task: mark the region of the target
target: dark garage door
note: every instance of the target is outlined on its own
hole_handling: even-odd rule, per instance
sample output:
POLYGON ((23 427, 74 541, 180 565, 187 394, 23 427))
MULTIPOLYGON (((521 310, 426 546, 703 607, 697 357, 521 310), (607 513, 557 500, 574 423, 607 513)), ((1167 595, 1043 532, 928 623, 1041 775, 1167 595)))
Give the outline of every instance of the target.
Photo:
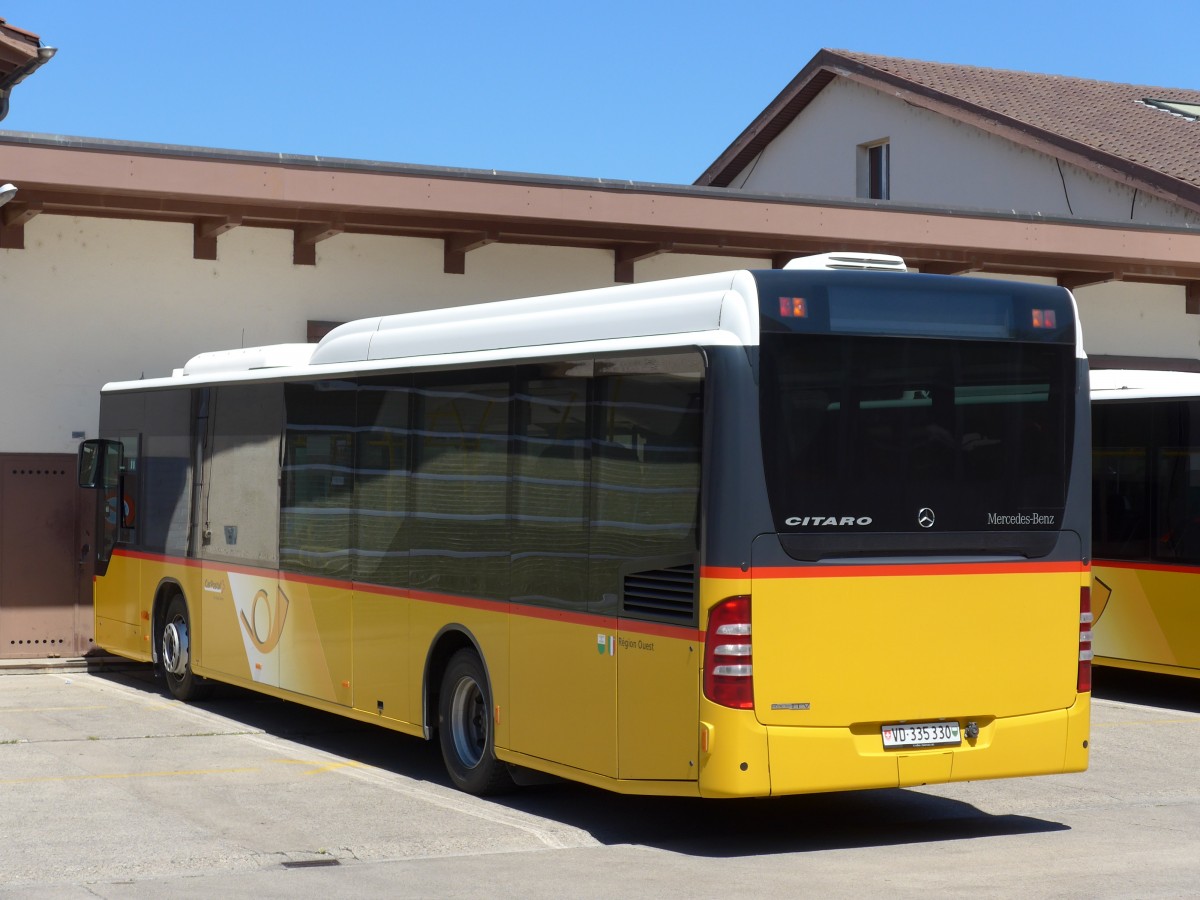
POLYGON ((83 655, 94 648, 91 601, 91 558, 93 497, 76 486, 75 457, 68 454, 0 454, 0 658, 30 658, 83 655))

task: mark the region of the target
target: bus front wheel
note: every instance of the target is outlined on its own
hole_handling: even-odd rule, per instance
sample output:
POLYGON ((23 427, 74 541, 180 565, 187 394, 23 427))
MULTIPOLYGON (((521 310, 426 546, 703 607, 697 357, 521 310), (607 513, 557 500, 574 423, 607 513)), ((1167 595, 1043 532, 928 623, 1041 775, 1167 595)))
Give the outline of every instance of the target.
POLYGON ((461 649, 452 656, 443 675, 439 699, 439 739, 446 768, 453 782, 460 790, 477 795, 496 793, 510 787, 512 782, 505 764, 495 758, 491 695, 485 670, 477 653, 469 649, 461 649))
POLYGON ((160 637, 160 660, 170 693, 180 701, 199 700, 207 691, 207 685, 193 673, 191 663, 192 648, 189 615, 186 602, 181 594, 176 593, 167 605, 163 628, 160 637))

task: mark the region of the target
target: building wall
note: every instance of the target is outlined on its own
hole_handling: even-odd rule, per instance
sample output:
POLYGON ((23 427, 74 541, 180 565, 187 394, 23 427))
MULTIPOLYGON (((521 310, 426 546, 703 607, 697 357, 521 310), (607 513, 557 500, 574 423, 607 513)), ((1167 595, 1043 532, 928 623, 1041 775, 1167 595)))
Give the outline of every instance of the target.
MULTIPOLYGON (((499 244, 489 245, 468 254, 466 275, 444 275, 440 240, 342 234, 318 244, 316 267, 292 265, 290 231, 240 227, 220 236, 217 262, 192 259, 192 228, 187 225, 40 215, 26 225, 26 250, 0 250, 0 293, 4 317, 0 335, 0 377, 11 387, 0 401, 0 453, 73 453, 79 440, 74 434, 96 435, 99 391, 104 382, 166 375, 201 351, 305 340, 307 320, 344 321, 373 315, 612 285, 613 257, 608 251, 499 244)), ((1115 283, 1078 289, 1086 346, 1090 354, 1200 359, 1200 317, 1186 315, 1182 287, 1115 283)), ((638 281, 765 265, 763 260, 666 254, 637 263, 638 281)))
POLYGON ((1075 293, 1080 307, 1086 351, 1091 355, 1110 355, 1200 360, 1200 316, 1187 314, 1185 310, 1185 289, 1181 286, 1111 282, 1078 289, 1075 293))
MULTIPOLYGON (((975 128, 922 109, 850 80, 836 79, 734 181, 732 186, 758 192, 799 194, 832 198, 854 198, 857 191, 857 147, 886 138, 890 144, 890 198, 893 202, 1036 213, 1050 216, 1174 226, 1200 224, 1199 215, 975 128)), ((1183 286, 1111 283, 1077 289, 1086 348, 1090 354, 1200 359, 1200 316, 1186 315, 1183 286)))
MULTIPOLYGON (((1200 359, 1200 316, 1188 315, 1185 310, 1185 289, 1181 286, 1112 282, 1082 287, 1074 291, 1080 314, 1085 350, 1090 356, 1109 355, 1171 359, 1200 359)), ((1031 276, 992 275, 984 273, 975 277, 1010 279, 1054 285, 1054 279, 1031 276)))
MULTIPOLYGON (((342 233, 317 245, 317 266, 293 266, 291 231, 241 227, 219 236, 217 261, 193 260, 191 225, 40 215, 25 225, 25 250, 0 250, 0 294, 4 320, 0 332, 0 378, 11 387, 0 399, 0 452, 74 452, 80 440, 73 433, 97 434, 99 389, 105 382, 166 375, 201 351, 305 340, 307 320, 338 321, 428 308, 612 285, 613 255, 608 251, 500 244, 490 244, 467 255, 467 275, 444 275, 442 241, 342 233)), ((762 265, 762 260, 666 255, 638 262, 635 275, 642 280, 762 265)))
POLYGON ((890 144, 890 197, 891 201, 1116 221, 1166 225, 1200 224, 1200 216, 1118 183, 933 112, 913 107, 901 100, 852 81, 835 78, 791 124, 732 182, 732 186, 759 192, 783 193, 832 198, 854 198, 857 193, 858 146, 886 139, 890 144))

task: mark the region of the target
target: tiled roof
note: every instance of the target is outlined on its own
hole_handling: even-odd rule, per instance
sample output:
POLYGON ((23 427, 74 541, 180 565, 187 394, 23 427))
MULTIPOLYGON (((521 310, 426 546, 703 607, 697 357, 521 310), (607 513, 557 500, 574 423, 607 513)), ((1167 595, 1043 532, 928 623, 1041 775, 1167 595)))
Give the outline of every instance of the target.
POLYGON ((724 186, 836 76, 849 77, 908 100, 1081 164, 1104 168, 1128 181, 1154 188, 1158 193, 1195 203, 1200 202, 1200 122, 1142 103, 1148 99, 1200 104, 1200 90, 1138 85, 873 55, 843 50, 822 50, 696 183, 724 186))
POLYGON ((54 48, 43 48, 37 35, 11 25, 4 19, 0 17, 0 121, 6 117, 9 107, 9 98, 13 87, 38 68, 54 55, 54 48))
POLYGON ((39 41, 38 36, 9 24, 0 17, 0 79, 37 56, 39 41))

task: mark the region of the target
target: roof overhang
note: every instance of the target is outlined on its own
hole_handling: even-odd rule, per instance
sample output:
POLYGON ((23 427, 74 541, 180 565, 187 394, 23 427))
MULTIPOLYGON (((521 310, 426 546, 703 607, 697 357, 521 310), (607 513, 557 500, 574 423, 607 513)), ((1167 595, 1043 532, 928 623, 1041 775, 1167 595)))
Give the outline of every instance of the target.
POLYGON ((38 68, 54 56, 55 50, 49 47, 43 47, 38 36, 32 33, 8 24, 4 19, 0 18, 0 120, 4 119, 8 111, 10 94, 13 87, 31 74, 38 68))
POLYGON ((194 233, 193 256, 215 260, 218 235, 237 227, 280 228, 293 232, 294 263, 313 263, 315 243, 345 232, 442 239, 447 272, 464 271, 467 252, 494 242, 603 249, 614 252, 614 280, 632 281, 635 261, 666 252, 760 259, 776 267, 796 255, 847 249, 897 254, 924 271, 960 272, 973 270, 1049 275, 1070 286, 1113 280, 1200 284, 1200 230, 1092 223, 995 211, 905 207, 868 201, 842 201, 750 194, 717 188, 647 184, 152 145, 0 132, 0 176, 20 186, 20 195, 0 211, 0 247, 23 248, 25 223, 40 214, 165 221, 190 224, 194 233))

